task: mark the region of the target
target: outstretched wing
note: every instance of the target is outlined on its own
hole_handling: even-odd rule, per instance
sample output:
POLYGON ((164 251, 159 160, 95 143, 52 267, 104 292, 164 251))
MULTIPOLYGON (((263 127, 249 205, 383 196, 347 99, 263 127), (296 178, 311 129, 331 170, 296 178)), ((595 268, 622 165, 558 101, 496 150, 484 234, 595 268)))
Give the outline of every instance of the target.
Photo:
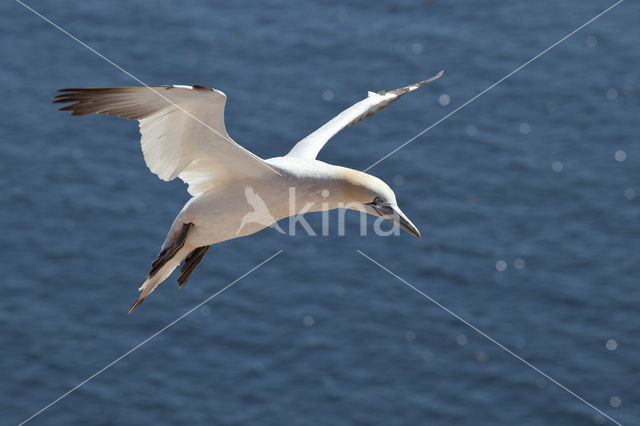
POLYGON ((105 114, 139 121, 142 149, 147 167, 162 180, 168 181, 178 177, 189 185, 188 192, 194 196, 212 189, 215 184, 240 176, 261 176, 276 172, 261 159, 236 143, 227 134, 224 123, 224 111, 226 96, 223 92, 197 85, 189 86, 170 85, 166 86, 135 86, 71 89, 62 89, 60 94, 54 97, 54 103, 73 103, 59 110, 72 111, 72 115, 105 114))
POLYGON ((297 143, 286 156, 290 157, 315 159, 322 148, 330 139, 343 129, 354 125, 386 107, 390 104, 396 101, 405 94, 437 79, 443 75, 443 71, 440 72, 428 79, 412 85, 389 91, 381 91, 377 93, 369 92, 368 97, 345 110, 318 129, 297 143))

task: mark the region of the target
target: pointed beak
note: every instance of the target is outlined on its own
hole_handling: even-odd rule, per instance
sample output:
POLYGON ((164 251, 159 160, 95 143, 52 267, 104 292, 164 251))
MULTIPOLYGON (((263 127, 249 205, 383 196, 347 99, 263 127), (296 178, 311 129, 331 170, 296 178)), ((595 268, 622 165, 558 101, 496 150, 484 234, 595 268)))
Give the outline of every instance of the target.
POLYGON ((371 205, 374 211, 381 217, 395 224, 410 234, 421 240, 421 234, 414 224, 407 218, 397 205, 391 204, 385 204, 383 205, 371 205))

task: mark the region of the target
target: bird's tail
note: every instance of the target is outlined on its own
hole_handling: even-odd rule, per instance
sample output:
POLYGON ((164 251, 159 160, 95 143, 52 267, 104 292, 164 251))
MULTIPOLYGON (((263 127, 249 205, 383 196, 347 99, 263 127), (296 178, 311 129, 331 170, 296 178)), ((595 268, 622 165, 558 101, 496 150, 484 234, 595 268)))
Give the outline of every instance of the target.
POLYGON ((152 264, 152 268, 145 281, 138 290, 142 291, 137 300, 127 313, 132 313, 136 308, 142 304, 146 297, 156 289, 191 252, 192 248, 184 245, 190 232, 194 225, 191 223, 186 224, 180 223, 174 223, 164 244, 161 251, 156 259, 152 264))
POLYGON ((173 271, 185 258, 189 253, 189 249, 179 251, 176 255, 160 268, 152 275, 150 274, 138 290, 141 292, 137 300, 127 313, 131 314, 138 306, 143 303, 147 296, 153 292, 162 282, 166 280, 173 271))

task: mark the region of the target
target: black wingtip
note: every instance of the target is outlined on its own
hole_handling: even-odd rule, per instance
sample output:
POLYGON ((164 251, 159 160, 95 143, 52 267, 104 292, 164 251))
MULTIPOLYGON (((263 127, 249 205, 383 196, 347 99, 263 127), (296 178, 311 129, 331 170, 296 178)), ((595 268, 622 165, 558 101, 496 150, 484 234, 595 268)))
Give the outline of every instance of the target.
POLYGON ((417 85, 420 86, 434 81, 440 78, 444 74, 444 70, 442 70, 440 71, 431 77, 418 83, 417 85))

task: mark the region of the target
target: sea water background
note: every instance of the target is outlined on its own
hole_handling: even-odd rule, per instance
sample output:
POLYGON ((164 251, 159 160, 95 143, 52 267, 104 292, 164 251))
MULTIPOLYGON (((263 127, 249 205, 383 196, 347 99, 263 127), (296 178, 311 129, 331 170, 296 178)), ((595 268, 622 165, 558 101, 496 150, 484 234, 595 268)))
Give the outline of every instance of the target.
MULTIPOLYGON (((2 102, 0 106, 0 240, 2 269, 0 307, 0 419, 3 424, 17 424, 281 248, 283 253, 35 418, 32 424, 558 424, 605 423, 605 418, 355 252, 361 250, 624 424, 640 424, 640 220, 640 96, 638 3, 627 1, 370 170, 392 185, 404 210, 422 231, 423 238, 359 236, 358 214, 348 214, 346 236, 283 236, 271 230, 215 246, 185 288, 179 291, 172 277, 132 316, 125 315, 174 217, 188 197, 182 182, 163 183, 145 169, 135 123, 104 117, 70 118, 49 102, 58 88, 138 84, 133 80, 14 1, 0 4, 2 102)), ((319 159, 362 170, 612 4, 607 1, 491 1, 218 2, 32 1, 26 3, 148 84, 200 84, 221 89, 228 94, 226 121, 231 137, 263 158, 284 154, 298 140, 373 89, 391 89, 445 70, 446 76, 332 140, 319 159)), ((307 216, 318 231, 321 215, 307 216)))

